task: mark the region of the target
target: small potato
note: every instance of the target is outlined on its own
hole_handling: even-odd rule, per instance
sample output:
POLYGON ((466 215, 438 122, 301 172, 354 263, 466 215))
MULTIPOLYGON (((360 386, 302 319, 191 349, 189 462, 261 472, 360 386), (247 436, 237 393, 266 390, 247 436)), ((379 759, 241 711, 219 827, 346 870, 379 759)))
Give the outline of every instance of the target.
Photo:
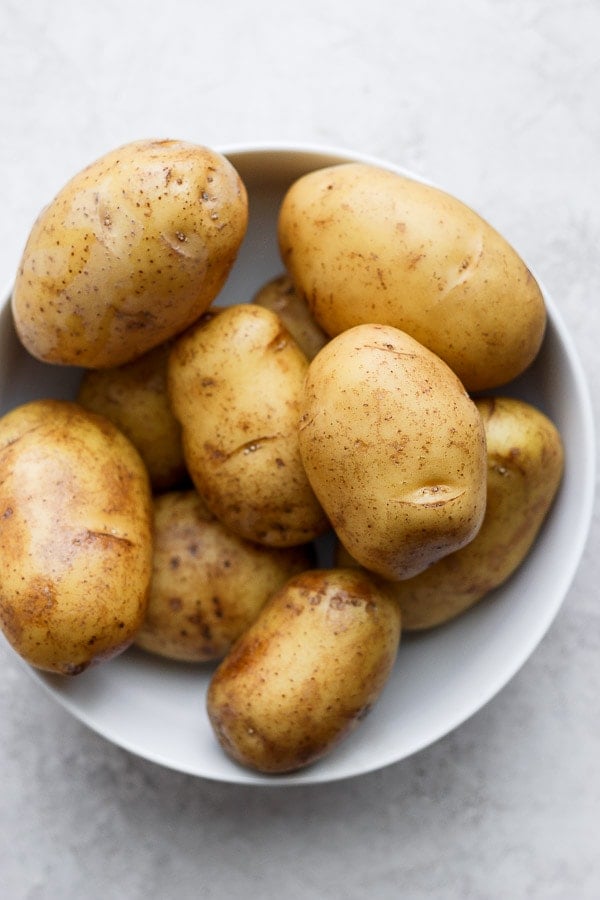
POLYGON ((263 547, 244 540, 226 529, 207 509, 196 491, 162 493, 154 502, 155 542, 153 576, 146 618, 136 637, 137 645, 160 656, 190 662, 202 662, 222 658, 234 642, 251 624, 268 598, 293 575, 311 567, 313 556, 308 547, 281 549, 263 547))
MULTIPOLYGON (((401 605, 404 629, 420 630, 440 625, 459 615, 508 579, 526 557, 541 528, 561 482, 564 460, 561 438, 555 426, 543 413, 524 401, 504 396, 476 400, 486 431, 488 451, 487 508, 483 524, 476 538, 464 548, 444 558, 416 577, 400 583, 388 583, 387 588, 401 605)), ((343 551, 338 557, 339 564, 351 564, 343 551)))
POLYGON ((379 697, 390 675, 398 651, 401 623, 398 605, 375 587, 366 574, 350 570, 312 570, 292 578, 265 606, 256 620, 219 665, 208 687, 207 710, 213 728, 223 750, 240 764, 265 773, 283 773, 304 767, 326 755, 356 727, 379 697))
POLYGON ((122 651, 131 643, 145 615, 152 568, 152 513, 150 487, 144 464, 132 444, 112 423, 70 402, 57 400, 37 400, 11 410, 0 421, 0 624, 11 646, 33 667, 71 676, 122 651))
POLYGON ((301 462, 298 441, 299 406, 308 361, 274 312, 251 304, 244 304, 208 312, 197 324, 175 342, 169 361, 168 381, 171 406, 182 427, 184 454, 191 479, 211 511, 229 528, 246 539, 270 546, 292 546, 307 543, 330 526, 309 484, 301 462))
POLYGON ((539 351, 546 324, 545 302, 537 282, 513 248, 483 219, 457 199, 440 190, 379 167, 355 162, 312 171, 292 184, 281 204, 278 227, 281 257, 300 295, 305 297, 318 324, 331 336, 360 323, 381 323, 403 330, 441 357, 450 366, 470 392, 507 383, 527 368, 539 351))
POLYGON ((208 308, 227 278, 247 229, 247 192, 237 172, 226 158, 210 149, 187 142, 168 140, 135 141, 106 154, 73 177, 39 216, 30 233, 16 277, 12 300, 14 320, 19 338, 32 355, 46 362, 93 368, 113 367, 129 362, 185 329, 208 308))
POLYGON ((132 362, 118 367, 84 372, 76 400, 85 408, 108 418, 130 439, 139 452, 147 467, 152 486, 157 492, 182 485, 187 474, 181 441, 181 429, 171 410, 167 390, 167 363, 171 345, 168 341, 132 362))
POLYGON ((364 567, 390 580, 401 580, 417 574, 443 556, 467 544, 479 530, 486 506, 486 450, 484 429, 479 412, 452 371, 440 359, 409 336, 389 326, 363 325, 347 330, 330 341, 310 363, 302 403, 299 436, 302 461, 311 484, 342 544, 364 567))
POLYGON ((285 274, 273 279, 264 285, 255 295, 252 302, 271 310, 279 315, 284 324, 308 360, 312 359, 329 338, 321 328, 316 323, 309 310, 306 300, 297 293, 289 275, 285 274))

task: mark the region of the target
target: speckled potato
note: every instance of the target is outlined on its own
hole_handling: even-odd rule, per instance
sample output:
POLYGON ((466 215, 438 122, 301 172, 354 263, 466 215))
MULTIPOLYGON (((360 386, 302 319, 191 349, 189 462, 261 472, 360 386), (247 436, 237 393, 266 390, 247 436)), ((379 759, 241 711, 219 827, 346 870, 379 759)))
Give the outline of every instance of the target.
POLYGON ((222 658, 237 638, 250 626, 267 600, 293 575, 310 568, 313 563, 313 555, 308 547, 280 549, 263 547, 240 538, 226 528, 210 513, 195 490, 164 493, 154 500, 154 525, 155 543, 152 581, 146 617, 136 636, 136 644, 144 649, 164 657, 189 662, 203 662, 222 658))
POLYGON ((181 141, 148 140, 134 142, 113 150, 74 176, 39 215, 30 233, 16 278, 12 301, 14 319, 18 335, 31 354, 46 362, 96 368, 112 367, 131 361, 186 328, 208 308, 227 278, 247 228, 247 194, 240 177, 227 159, 209 148, 181 141))
POLYGON ((169 360, 168 381, 172 408, 182 427, 184 453, 189 474, 208 507, 227 527, 243 537, 270 546, 291 546, 307 543, 328 528, 328 522, 306 478, 298 445, 298 426, 300 398, 309 363, 275 313, 250 303, 208 312, 194 327, 176 341, 169 360))
POLYGON ((318 326, 309 309, 305 298, 300 296, 296 290, 289 275, 283 274, 267 282, 254 296, 252 302, 276 312, 307 358, 311 360, 327 341, 329 336, 318 326))
POLYGON ((280 210, 278 233, 282 259, 300 295, 305 297, 318 324, 331 336, 362 322, 391 325, 405 331, 445 360, 470 392, 509 383, 533 361, 541 345, 546 321, 545 303, 539 285, 516 252, 501 235, 471 209, 443 191, 376 166, 350 162, 312 172, 295 181, 284 198, 280 210))
POLYGON ((381 695, 397 655, 401 625, 399 607, 392 599, 379 591, 365 574, 350 570, 312 570, 291 579, 265 606, 256 620, 219 665, 208 687, 207 706, 210 721, 223 750, 240 764, 261 772, 280 773, 303 768, 332 751, 358 724, 381 695))
POLYGON ((181 429, 171 410, 167 390, 167 365, 171 344, 167 342, 129 363, 109 369, 88 370, 82 376, 76 400, 90 411, 106 416, 130 439, 139 452, 147 467, 153 489, 160 492, 183 484, 187 474, 181 440, 181 429))
POLYGON ((150 487, 144 464, 132 444, 107 420, 93 415, 73 402, 41 399, 16 408, 0 419, 0 624, 11 646, 33 667, 71 676, 124 650, 131 643, 145 615, 152 568, 152 513, 150 487))
MULTIPOLYGON (((421 630, 443 624, 468 609, 509 578, 527 556, 543 524, 561 482, 564 460, 561 437, 554 424, 538 409, 519 399, 503 397, 476 400, 485 426, 488 450, 487 509, 482 527, 473 541, 462 549, 441 560, 413 579, 387 586, 402 608, 404 629, 421 630)), ((342 552, 338 558, 339 564, 350 564, 346 554, 342 552)))
POLYGON ((486 499, 486 443, 481 415, 457 378, 443 361, 405 333, 388 326, 359 325, 330 340, 310 364, 302 403, 299 436, 302 461, 311 484, 342 544, 366 568, 394 581, 409 578, 472 540, 482 524, 486 499))

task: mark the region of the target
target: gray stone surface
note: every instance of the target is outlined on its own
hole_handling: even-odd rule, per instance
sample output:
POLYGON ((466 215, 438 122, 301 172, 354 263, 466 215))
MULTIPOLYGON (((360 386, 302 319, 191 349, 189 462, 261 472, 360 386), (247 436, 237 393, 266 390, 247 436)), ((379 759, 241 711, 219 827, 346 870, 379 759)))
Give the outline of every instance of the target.
MULTIPOLYGON (((0 170, 2 177, 0 280, 11 281, 33 216, 73 172, 117 143, 144 136, 182 137, 211 145, 279 140, 329 144, 377 155, 425 175, 473 205, 518 247, 553 295, 583 357, 597 416, 600 392, 597 345, 600 335, 600 9, 597 1, 492 0, 331 2, 306 0, 301 4, 172 1, 83 3, 4 0, 0 7, 0 170)), ((468 900, 596 900, 600 895, 600 685, 599 518, 596 512, 586 554, 562 609, 540 647, 510 684, 477 715, 433 747, 380 772, 327 786, 274 789, 239 787, 193 779, 135 758, 92 733, 48 698, 0 644, 0 894, 8 900, 234 898, 468 900)))

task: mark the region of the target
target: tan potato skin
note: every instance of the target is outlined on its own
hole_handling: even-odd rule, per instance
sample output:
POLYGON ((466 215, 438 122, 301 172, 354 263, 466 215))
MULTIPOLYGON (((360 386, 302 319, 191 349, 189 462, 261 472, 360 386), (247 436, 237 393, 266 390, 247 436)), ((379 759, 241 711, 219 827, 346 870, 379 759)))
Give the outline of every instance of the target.
POLYGON ((181 429, 171 410, 167 389, 167 364, 171 346, 168 341, 126 365, 107 369, 88 370, 82 377, 76 400, 87 409, 110 419, 132 442, 139 452, 147 467, 153 489, 160 492, 182 485, 187 475, 181 439, 181 429))
POLYGON ((12 304, 18 336, 32 355, 46 362, 94 368, 112 367, 131 361, 186 328, 206 310, 225 282, 247 228, 247 197, 245 187, 230 162, 211 149, 182 141, 148 140, 133 142, 108 153, 74 176, 39 215, 28 238, 14 285, 12 304))
POLYGON ((298 294, 289 275, 283 274, 271 280, 261 287, 254 296, 252 302, 276 312, 309 361, 312 359, 321 348, 329 339, 328 335, 318 326, 309 309, 306 300, 298 294))
POLYGON ((379 697, 387 681, 397 655, 401 624, 398 604, 377 589, 366 575, 350 569, 312 570, 295 577, 274 595, 217 669, 208 687, 207 710, 215 734, 225 752, 240 764, 264 773, 282 773, 305 767, 328 753, 355 728, 379 697))
POLYGON ((543 297, 537 282, 509 243, 475 212, 447 193, 385 169, 355 162, 313 171, 292 184, 280 208, 278 231, 282 259, 300 295, 305 297, 318 324, 332 337, 354 325, 371 322, 391 325, 408 333, 446 361, 470 392, 505 384, 522 372, 537 355, 545 331, 546 313, 543 297))
MULTIPOLYGON (((476 399, 486 429, 488 452, 487 508, 483 524, 476 538, 465 547, 441 560, 413 579, 395 584, 388 583, 387 588, 401 605, 405 630, 422 630, 444 624, 468 609, 509 578, 527 556, 547 515, 561 482, 564 465, 564 453, 560 435, 555 426, 541 411, 521 400, 504 397, 476 399)), ((349 565, 350 561, 343 551, 338 555, 338 565, 349 565)))
POLYGON ((169 360, 168 381, 172 408, 182 427, 184 454, 190 476, 209 508, 225 525, 246 539, 270 546, 291 546, 307 543, 330 527, 305 475, 298 445, 299 400, 309 363, 275 313, 248 303, 208 312, 194 327, 176 341, 169 360))
POLYGON ((152 581, 146 617, 136 636, 136 644, 144 649, 164 657, 187 662, 205 662, 222 658, 234 642, 251 624, 268 598, 293 575, 311 567, 314 557, 307 546, 282 549, 264 547, 242 539, 227 529, 208 510, 195 490, 163 493, 154 499, 154 523, 155 543, 152 581))
POLYGON ((12 410, 0 420, 0 624, 11 646, 33 667, 71 676, 124 650, 131 643, 145 615, 152 567, 152 517, 150 487, 144 465, 132 444, 109 422, 68 401, 38 400, 12 410))
POLYGON ((309 480, 342 544, 365 568, 395 581, 414 576, 438 559, 472 541, 484 518, 486 491, 486 452, 484 428, 479 412, 452 371, 440 359, 409 336, 389 326, 363 325, 347 330, 330 341, 310 363, 301 409, 302 415, 299 433, 301 455, 309 480))

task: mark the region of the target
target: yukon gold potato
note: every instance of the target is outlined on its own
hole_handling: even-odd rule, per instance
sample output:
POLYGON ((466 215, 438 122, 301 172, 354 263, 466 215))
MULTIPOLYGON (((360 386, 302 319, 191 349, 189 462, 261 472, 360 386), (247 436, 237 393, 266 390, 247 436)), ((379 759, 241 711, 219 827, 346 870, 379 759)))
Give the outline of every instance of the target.
POLYGON ((266 605, 257 618, 218 667, 208 688, 207 711, 217 738, 225 752, 240 764, 262 772, 279 773, 303 768, 328 753, 355 728, 382 693, 397 655, 401 624, 398 604, 376 588, 367 574, 349 570, 310 570, 291 579, 266 605))
MULTIPOLYGON (((485 426, 488 458, 487 507, 483 525, 474 540, 464 548, 442 559, 414 578, 387 586, 401 606, 404 628, 411 630, 420 630, 443 624, 463 612, 505 581, 525 559, 544 521, 561 482, 564 461, 561 438, 555 426, 541 411, 521 400, 503 397, 476 400, 485 426)), ((339 564, 350 564, 346 554, 339 555, 339 564)))
POLYGON ((167 390, 167 363, 171 345, 167 342, 129 363, 109 369, 88 370, 83 375, 76 400, 90 411, 106 416, 130 439, 139 452, 147 467, 153 488, 158 491, 175 487, 182 483, 186 475, 180 427, 171 410, 167 390))
POLYGON ((329 527, 325 516, 311 488, 302 465, 298 443, 298 424, 301 392, 309 363, 276 314, 251 303, 208 312, 195 326, 177 340, 170 356, 168 378, 171 406, 182 427, 184 453, 190 477, 209 508, 226 525, 241 536, 270 546, 291 546, 306 543, 329 527))
POLYGON ((306 473, 339 539, 360 564, 386 578, 400 580, 417 574, 438 559, 470 542, 478 531, 484 515, 486 495, 486 445, 481 415, 455 375, 440 359, 409 336, 389 326, 361 324, 331 339, 310 364, 301 407, 300 450, 306 473))
POLYGON ((41 213, 31 230, 15 281, 12 302, 16 331, 27 350, 42 361, 94 368, 112 367, 131 361, 186 328, 206 310, 223 285, 235 259, 247 227, 247 190, 228 159, 206 147, 181 141, 147 140, 133 142, 106 154, 73 177, 41 213))
POLYGON ((132 444, 113 424, 66 400, 37 400, 16 408, 0 419, 0 624, 10 644, 31 666, 71 676, 124 650, 132 641, 144 618, 152 569, 152 514, 150 488, 144 464, 132 444))
POLYGON ((298 294, 288 274, 283 274, 266 283, 255 295, 252 302, 269 309, 277 313, 288 330, 308 359, 311 360, 327 341, 329 337, 317 324, 309 310, 306 300, 298 294))
POLYGON ((154 500, 155 543, 152 581, 146 617, 136 636, 136 645, 161 656, 188 662, 202 662, 222 658, 234 642, 251 624, 269 597, 293 575, 311 567, 313 556, 307 547, 269 548, 254 544, 239 537, 226 528, 210 513, 195 490, 164 493, 154 500))
POLYGON ((528 367, 539 351, 545 328, 546 312, 541 289, 519 256, 500 234, 471 209, 449 194, 394 172, 366 164, 349 163, 313 171, 297 180, 289 189, 281 205, 278 228, 281 257, 300 295, 305 297, 318 324, 331 336, 360 323, 380 323, 400 328, 440 356, 452 368, 470 392, 507 383, 528 367))

